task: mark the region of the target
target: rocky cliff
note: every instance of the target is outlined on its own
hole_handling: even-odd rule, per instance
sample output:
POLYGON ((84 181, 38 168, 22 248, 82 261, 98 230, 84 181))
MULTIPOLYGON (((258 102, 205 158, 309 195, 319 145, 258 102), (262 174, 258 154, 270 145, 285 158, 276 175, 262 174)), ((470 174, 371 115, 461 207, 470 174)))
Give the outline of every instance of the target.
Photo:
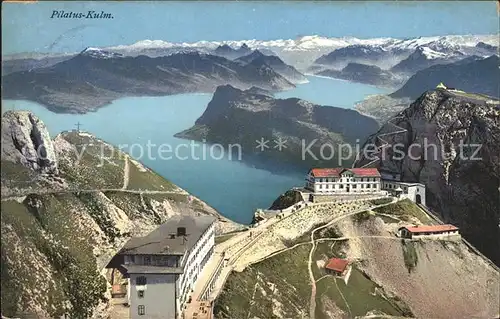
MULTIPOLYGON (((246 267, 231 273, 221 293, 214 303, 215 318, 307 318, 334 319, 357 318, 497 318, 499 313, 500 282, 498 270, 483 258, 472 251, 458 238, 449 237, 444 240, 406 240, 396 237, 397 229, 410 223, 427 224, 433 221, 412 202, 406 200, 339 218, 334 219, 328 227, 323 223, 313 224, 314 234, 304 225, 313 221, 312 216, 301 215, 300 211, 273 228, 270 233, 260 237, 253 250, 245 253, 254 258, 246 267), (333 275, 324 268, 332 257, 348 259, 351 268, 342 279, 333 275)), ((327 212, 331 217, 343 208, 330 204, 308 208, 317 216, 327 212)))
POLYGON ((343 144, 354 145, 357 140, 362 140, 378 128, 377 122, 352 110, 328 106, 320 106, 298 98, 278 99, 250 90, 244 91, 228 85, 218 87, 205 111, 192 128, 176 134, 178 137, 221 144, 229 149, 232 144, 241 146, 241 160, 275 170, 282 170, 289 166, 304 169, 312 165, 329 165, 339 166, 338 161, 343 156, 343 165, 347 166, 353 161, 348 152, 348 145, 343 148, 338 147, 343 144), (260 148, 258 141, 266 142, 260 148))
POLYGON ((99 274, 114 254, 131 236, 146 234, 174 214, 210 214, 218 217, 218 232, 236 228, 237 225, 222 217, 212 208, 107 143, 87 133, 81 132, 63 132, 51 140, 43 123, 33 113, 8 111, 2 115, 2 169, 1 182, 2 190, 1 223, 2 244, 1 249, 1 314, 7 316, 55 318, 66 314, 73 318, 107 317, 107 281, 99 274), (45 151, 37 153, 37 148, 45 151))
POLYGON ((441 82, 448 86, 464 91, 490 95, 498 98, 500 95, 499 89, 500 85, 500 59, 497 54, 483 59, 476 57, 469 57, 453 63, 434 65, 419 71, 408 79, 408 81, 398 90, 390 95, 394 98, 408 97, 414 99, 418 98, 422 92, 433 89, 441 82))
POLYGON ((384 170, 400 173, 402 180, 420 182, 426 185, 427 204, 440 213, 446 221, 459 225, 462 234, 495 263, 500 264, 500 256, 498 248, 500 208, 499 203, 500 162, 500 111, 498 102, 483 96, 452 91, 436 90, 425 93, 407 108, 392 118, 367 140, 366 145, 370 144, 378 147, 377 151, 368 151, 356 162, 354 166, 374 166, 384 170))

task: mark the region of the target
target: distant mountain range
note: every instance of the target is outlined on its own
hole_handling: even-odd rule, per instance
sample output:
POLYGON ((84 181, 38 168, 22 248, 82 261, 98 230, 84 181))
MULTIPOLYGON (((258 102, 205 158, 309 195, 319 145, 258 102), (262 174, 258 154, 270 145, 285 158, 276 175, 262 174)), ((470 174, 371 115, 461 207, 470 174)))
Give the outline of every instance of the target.
POLYGON ((253 52, 247 55, 238 58, 236 61, 248 64, 252 64, 257 66, 262 65, 267 65, 284 77, 289 81, 293 83, 300 83, 307 82, 307 78, 303 74, 298 71, 292 66, 286 64, 278 57, 274 55, 265 55, 258 50, 254 50, 253 52))
POLYGON ((243 44, 240 48, 236 49, 234 49, 230 46, 226 44, 225 44, 216 48, 213 52, 213 54, 225 57, 229 59, 235 59, 248 54, 252 51, 246 44, 243 44))
MULTIPOLYGON (((229 59, 233 60, 242 57, 251 53, 253 49, 250 49, 246 43, 243 43, 239 48, 235 49, 230 46, 231 45, 225 44, 221 45, 211 52, 212 54, 222 56, 229 59)), ((258 51, 266 55, 275 55, 275 53, 269 49, 262 48, 258 51)))
POLYGON ((294 84, 306 82, 306 78, 299 70, 307 69, 310 73, 357 82, 397 88, 409 80, 394 96, 408 96, 414 98, 442 81, 456 83, 436 76, 434 66, 452 64, 445 68, 459 68, 451 73, 468 79, 468 83, 457 82, 456 87, 471 91, 494 95, 496 79, 484 85, 481 78, 498 69, 485 70, 474 84, 474 76, 468 68, 459 66, 496 54, 498 49, 498 37, 492 35, 480 36, 451 36, 403 39, 381 38, 377 39, 331 38, 308 36, 292 40, 262 41, 258 40, 184 43, 144 40, 131 45, 123 45, 106 48, 88 48, 77 54, 35 56, 18 55, 5 57, 3 65, 3 98, 26 99, 42 103, 57 112, 87 112, 107 104, 119 97, 145 95, 163 95, 192 92, 213 92, 218 85, 230 84, 242 89, 254 86, 273 91, 293 88, 294 84), (421 71, 430 76, 411 79, 414 74, 421 71), (462 71, 470 74, 462 76, 462 71))
MULTIPOLYGON (((253 50, 257 49, 268 56, 273 52, 281 58, 286 63, 292 65, 302 72, 311 66, 316 59, 337 49, 353 46, 368 50, 401 53, 401 57, 394 58, 389 55, 391 61, 385 62, 378 56, 379 61, 376 65, 382 68, 390 68, 411 54, 418 46, 441 47, 457 47, 467 55, 489 56, 494 53, 481 53, 481 50, 494 50, 498 45, 498 35, 456 35, 400 39, 390 38, 376 38, 362 39, 353 37, 331 38, 312 35, 289 39, 261 40, 252 39, 231 41, 201 41, 190 43, 175 43, 159 40, 142 40, 130 45, 121 45, 102 48, 107 51, 120 53, 127 56, 147 55, 151 57, 157 57, 182 52, 196 51, 213 54, 218 47, 226 45, 234 50, 245 46, 253 50)), ((371 64, 366 61, 348 60, 339 69, 345 67, 348 62, 371 64)), ((27 58, 23 55, 9 56, 4 58, 14 59, 27 58)))
POLYGON ((336 49, 331 52, 320 57, 314 61, 313 66, 322 66, 329 69, 342 69, 349 63, 358 63, 371 65, 375 65, 383 69, 390 69, 395 72, 408 72, 412 73, 429 66, 443 62, 453 62, 466 57, 474 55, 481 57, 490 56, 497 53, 498 49, 498 39, 491 39, 490 43, 482 42, 487 38, 479 37, 470 37, 446 36, 437 38, 422 38, 394 41, 386 41, 375 44, 355 44, 336 49))
POLYGON ((161 57, 135 56, 137 57, 124 56, 120 53, 93 48, 87 48, 79 54, 69 59, 47 67, 11 73, 2 77, 4 98, 32 100, 48 106, 52 111, 82 113, 93 110, 109 103, 114 99, 126 96, 150 95, 156 96, 190 92, 213 92, 218 85, 230 83, 238 87, 246 88, 256 86, 272 91, 277 91, 295 87, 286 77, 301 76, 294 68, 286 65, 278 57, 267 57, 261 54, 257 57, 255 53, 248 57, 248 62, 229 60, 223 57, 197 52, 184 52, 161 57), (267 60, 286 74, 283 76, 269 65, 267 60))
POLYGON ((468 58, 452 63, 440 65, 435 65, 423 70, 419 71, 414 75, 398 90, 389 96, 396 98, 408 97, 414 99, 418 97, 424 92, 435 88, 442 81, 446 86, 469 92, 480 93, 495 97, 500 97, 500 79, 499 58, 496 54, 484 59, 468 58))

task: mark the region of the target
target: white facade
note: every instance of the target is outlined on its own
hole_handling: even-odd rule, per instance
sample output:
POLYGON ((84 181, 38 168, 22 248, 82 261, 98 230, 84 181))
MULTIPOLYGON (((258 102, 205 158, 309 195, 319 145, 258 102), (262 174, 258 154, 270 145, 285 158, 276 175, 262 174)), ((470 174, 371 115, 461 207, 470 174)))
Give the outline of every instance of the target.
POLYGON ((188 298, 194 288, 199 275, 208 261, 209 261, 212 255, 215 244, 215 222, 207 230, 189 253, 183 256, 181 260, 182 265, 184 265, 184 271, 179 277, 177 283, 177 304, 179 313, 181 313, 188 298))
POLYGON ((124 254, 124 266, 129 272, 128 300, 130 307, 130 318, 159 318, 176 319, 181 318, 183 309, 193 290, 199 276, 212 255, 215 244, 215 219, 189 249, 183 254, 128 254, 124 254))
POLYGON ((306 183, 305 188, 315 193, 325 194, 344 193, 358 193, 379 192, 381 189, 381 180, 380 176, 365 176, 356 174, 349 169, 345 169, 337 176, 315 176, 314 170, 310 171, 306 178, 306 183))
POLYGON ((401 197, 407 198, 416 203, 426 206, 425 191, 425 185, 418 183, 409 183, 383 179, 382 182, 382 190, 386 190, 393 193, 396 193, 396 190, 401 189, 401 197))
POLYGON ((454 229, 439 231, 418 232, 412 232, 407 229, 408 228, 403 227, 398 230, 398 233, 399 237, 403 238, 414 239, 424 238, 429 239, 444 239, 448 238, 452 236, 460 236, 459 231, 458 229, 454 229))

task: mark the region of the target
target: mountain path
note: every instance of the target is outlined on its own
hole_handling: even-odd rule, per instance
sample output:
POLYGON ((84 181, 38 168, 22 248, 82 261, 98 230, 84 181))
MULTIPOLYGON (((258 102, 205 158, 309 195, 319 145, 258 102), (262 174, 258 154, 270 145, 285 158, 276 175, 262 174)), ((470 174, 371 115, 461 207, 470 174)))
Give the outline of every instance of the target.
POLYGON ((118 192, 136 194, 168 194, 185 195, 189 195, 189 193, 185 191, 176 191, 144 190, 134 190, 119 188, 102 188, 100 189, 89 189, 85 190, 79 189, 71 189, 57 190, 49 191, 51 190, 37 191, 30 191, 14 195, 5 196, 1 198, 1 201, 9 200, 21 197, 25 197, 29 195, 67 194, 74 193, 87 193, 110 192, 118 192))
POLYGON ((126 190, 128 188, 129 180, 129 160, 128 156, 125 156, 124 163, 123 181, 123 183, 122 190, 126 190))
POLYGON ((315 318, 315 314, 316 302, 315 298, 316 296, 316 281, 312 269, 312 261, 313 255, 317 245, 318 240, 314 240, 314 234, 320 230, 328 227, 347 217, 358 214, 363 212, 392 204, 399 200, 395 198, 389 203, 378 205, 368 208, 364 208, 335 218, 326 224, 318 227, 314 229, 311 233, 310 240, 311 248, 309 253, 308 264, 308 269, 311 285, 311 292, 309 312, 309 318, 315 318))

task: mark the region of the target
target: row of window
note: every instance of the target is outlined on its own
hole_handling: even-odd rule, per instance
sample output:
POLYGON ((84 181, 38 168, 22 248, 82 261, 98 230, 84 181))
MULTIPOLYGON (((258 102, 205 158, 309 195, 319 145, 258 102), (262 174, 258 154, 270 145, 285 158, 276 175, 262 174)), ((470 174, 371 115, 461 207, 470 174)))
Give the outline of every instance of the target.
MULTIPOLYGON (((392 184, 386 184, 385 183, 384 188, 391 189, 396 189, 401 186, 393 184, 392 184)), ((402 188, 405 192, 407 191, 407 187, 405 186, 402 187, 402 188)), ((418 189, 417 190, 418 192, 418 189)))
POLYGON ((368 182, 376 182, 377 180, 377 178, 362 178, 358 179, 346 177, 347 178, 340 178, 340 180, 338 180, 335 178, 319 178, 318 181, 321 182, 339 182, 337 181, 344 182, 351 182, 355 181, 368 182))
MULTIPOLYGON (((199 270, 203 269, 203 268, 208 261, 211 256, 212 256, 214 247, 211 247, 211 248, 206 254, 202 261, 200 262, 199 267, 193 269, 197 269, 199 270)), ((187 290, 191 287, 188 286, 186 286, 182 288, 181 294, 181 298, 180 302, 181 306, 181 308, 183 304, 187 295, 186 294, 187 290)), ((193 280, 193 282, 196 282, 198 274, 199 273, 195 273, 193 280)))
MULTIPOLYGON (((378 188, 378 184, 360 184, 360 188, 378 188)), ((326 185, 325 189, 335 189, 335 185, 326 184, 325 187, 326 185)), ((348 185, 352 188, 355 189, 357 188, 357 184, 348 185)), ((338 188, 342 189, 344 188, 344 184, 340 184, 337 186, 339 186, 338 188)), ((323 189, 323 185, 319 184, 319 189, 323 189)))
POLYGON ((170 256, 150 255, 142 256, 128 255, 124 257, 126 258, 125 262, 127 264, 133 264, 152 265, 161 266, 176 267, 177 263, 177 257, 170 256))
POLYGON ((189 255, 189 259, 186 261, 187 269, 187 273, 183 274, 181 282, 180 287, 184 287, 182 289, 181 296, 183 296, 187 287, 185 287, 186 283, 189 281, 193 282, 197 280, 197 272, 192 279, 193 274, 197 269, 198 265, 190 263, 192 260, 196 260, 200 253, 207 244, 209 240, 213 237, 214 231, 214 227, 212 226, 208 231, 204 237, 205 238, 194 247, 195 253, 189 255))

